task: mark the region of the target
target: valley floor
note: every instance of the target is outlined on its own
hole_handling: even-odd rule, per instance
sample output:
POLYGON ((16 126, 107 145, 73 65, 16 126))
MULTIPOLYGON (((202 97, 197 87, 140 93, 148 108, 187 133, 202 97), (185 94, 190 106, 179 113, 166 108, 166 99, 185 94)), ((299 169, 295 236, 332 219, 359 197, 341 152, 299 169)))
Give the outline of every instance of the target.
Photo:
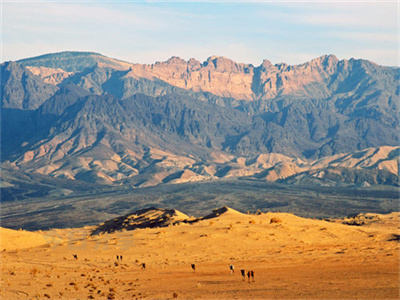
MULTIPOLYGON (((399 213, 377 216, 372 223, 361 226, 342 225, 339 221, 325 221, 301 218, 285 213, 269 213, 257 215, 247 215, 230 210, 220 216, 191 224, 183 224, 161 228, 150 228, 91 236, 92 227, 72 229, 56 229, 45 232, 34 232, 45 237, 44 245, 28 249, 30 239, 25 238, 26 243, 19 243, 9 234, 1 243, 1 279, 0 299, 166 299, 269 299, 307 298, 364 299, 399 299, 399 213), (239 269, 255 270, 255 282, 241 277, 239 269), (229 272, 229 264, 235 265, 234 275, 229 272), (196 272, 190 268, 193 262, 196 266, 196 272), (122 255, 123 259, 117 261, 116 255, 122 255), (146 268, 142 270, 141 263, 146 263, 146 268)), ((13 231, 14 238, 22 232, 13 231)))

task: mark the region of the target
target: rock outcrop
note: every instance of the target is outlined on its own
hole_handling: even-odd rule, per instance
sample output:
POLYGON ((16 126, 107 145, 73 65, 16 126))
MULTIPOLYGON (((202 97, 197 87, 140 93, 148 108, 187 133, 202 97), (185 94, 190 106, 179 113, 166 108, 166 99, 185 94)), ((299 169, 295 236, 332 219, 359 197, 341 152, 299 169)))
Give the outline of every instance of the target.
POLYGON ((92 235, 103 233, 111 233, 116 231, 127 230, 133 230, 143 228, 147 228, 164 227, 171 226, 175 225, 179 223, 190 219, 187 215, 174 209, 164 209, 152 207, 136 211, 130 214, 109 220, 98 226, 92 231, 92 235))
POLYGON ((135 187, 226 178, 250 177, 261 180, 330 185, 337 183, 363 185, 385 184, 398 185, 398 159, 400 98, 398 83, 398 68, 383 67, 362 59, 338 60, 334 55, 325 55, 300 65, 273 64, 266 59, 258 66, 240 63, 218 56, 211 56, 204 63, 193 59, 186 60, 176 57, 149 65, 130 63, 88 52, 63 52, 1 64, 2 82, 1 142, 2 161, 26 172, 34 172, 59 178, 78 179, 93 183, 128 183, 135 187))

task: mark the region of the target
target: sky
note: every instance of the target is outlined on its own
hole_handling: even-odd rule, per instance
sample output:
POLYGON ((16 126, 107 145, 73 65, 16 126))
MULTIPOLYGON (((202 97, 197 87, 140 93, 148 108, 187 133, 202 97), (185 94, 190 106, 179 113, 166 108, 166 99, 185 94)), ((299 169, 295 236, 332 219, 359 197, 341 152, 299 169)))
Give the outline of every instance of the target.
POLYGON ((172 56, 178 56, 185 59, 193 57, 201 61, 212 55, 225 56, 236 61, 258 65, 265 59, 275 63, 299 64, 325 54, 335 54, 339 59, 364 58, 383 65, 400 66, 399 48, 400 4, 396 1, 282 1, 157 1, 99 0, 85 1, 71 0, 67 1, 59 0, 1 0, 1 61, 13 60, 66 50, 98 52, 108 56, 136 63, 151 63, 165 60, 172 56))

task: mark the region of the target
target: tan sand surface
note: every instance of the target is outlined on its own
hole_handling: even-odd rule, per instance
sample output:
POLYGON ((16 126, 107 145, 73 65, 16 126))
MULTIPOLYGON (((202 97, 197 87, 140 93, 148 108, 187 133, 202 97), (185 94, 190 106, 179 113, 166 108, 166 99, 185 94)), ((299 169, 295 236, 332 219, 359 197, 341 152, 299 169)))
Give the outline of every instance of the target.
MULTIPOLYGON (((199 299, 291 299, 295 298, 342 299, 399 299, 399 213, 384 215, 368 214, 363 217, 364 225, 356 226, 342 224, 343 220, 325 220, 307 219, 284 213, 268 213, 256 215, 243 214, 229 209, 220 215, 216 214, 195 223, 182 223, 159 228, 149 228, 115 232, 110 234, 89 235, 95 227, 71 229, 56 229, 37 234, 48 241, 47 245, 32 244, 30 234, 26 236, 29 248, 7 249, 1 252, 1 299, 199 299), (255 281, 241 278, 240 269, 255 271, 255 281), (235 272, 230 274, 229 264, 235 265, 235 272), (191 270, 191 263, 196 265, 196 271, 191 270), (116 259, 116 255, 122 255, 122 261, 116 259), (142 263, 147 264, 145 269, 140 268, 142 263)), ((26 232, 15 231, 7 235, 8 243, 26 232)), ((4 238, 8 230, 1 229, 1 233, 4 238)))
POLYGON ((31 248, 48 244, 53 243, 60 242, 57 238, 50 237, 39 232, 31 232, 22 230, 18 230, 18 231, 0 227, 0 251, 5 249, 9 251, 11 250, 15 250, 27 248, 31 248))

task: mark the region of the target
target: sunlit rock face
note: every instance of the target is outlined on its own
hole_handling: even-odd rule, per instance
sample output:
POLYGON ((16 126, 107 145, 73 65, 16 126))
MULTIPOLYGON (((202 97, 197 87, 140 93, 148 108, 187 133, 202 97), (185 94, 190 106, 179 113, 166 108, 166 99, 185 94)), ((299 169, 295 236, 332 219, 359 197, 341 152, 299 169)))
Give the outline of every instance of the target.
POLYGON ((135 186, 140 186, 245 177, 251 177, 270 181, 311 182, 330 185, 338 182, 358 184, 398 184, 398 174, 399 118, 400 102, 398 82, 399 69, 380 66, 362 59, 339 60, 333 55, 322 56, 300 65, 273 64, 266 59, 258 66, 236 62, 220 56, 211 56, 204 63, 192 58, 187 61, 178 57, 148 65, 131 63, 89 52, 62 52, 1 64, 2 116, 2 161, 28 172, 35 172, 56 177, 112 184, 128 180, 135 186))

